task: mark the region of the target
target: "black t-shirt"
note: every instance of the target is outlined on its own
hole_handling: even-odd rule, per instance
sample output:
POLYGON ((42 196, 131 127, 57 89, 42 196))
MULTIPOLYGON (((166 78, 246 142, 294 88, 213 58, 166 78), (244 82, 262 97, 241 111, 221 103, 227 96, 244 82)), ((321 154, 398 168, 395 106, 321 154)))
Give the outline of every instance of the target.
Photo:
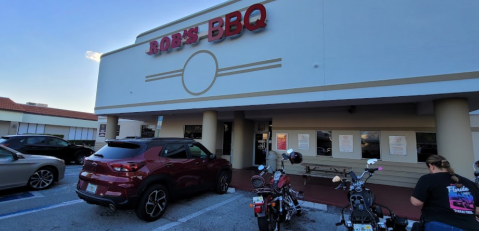
POLYGON ((466 178, 456 175, 459 179, 459 183, 463 184, 463 187, 458 189, 451 178, 451 175, 447 172, 438 173, 425 175, 420 178, 413 193, 413 196, 424 203, 422 210, 422 218, 427 221, 436 221, 450 225, 461 229, 474 231, 479 229, 479 222, 476 221, 475 216, 475 207, 479 207, 479 190, 475 184, 466 178))

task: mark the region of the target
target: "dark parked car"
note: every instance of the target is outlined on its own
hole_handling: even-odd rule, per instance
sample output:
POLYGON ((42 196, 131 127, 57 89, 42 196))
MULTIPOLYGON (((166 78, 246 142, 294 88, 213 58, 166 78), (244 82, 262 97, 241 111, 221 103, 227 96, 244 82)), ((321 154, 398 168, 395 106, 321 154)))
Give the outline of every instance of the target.
POLYGON ((182 138, 147 138, 145 139, 126 139, 106 140, 107 144, 93 155, 85 159, 85 163, 79 177, 76 191, 79 197, 89 203, 110 207, 112 209, 136 209, 136 213, 139 218, 146 221, 153 221, 159 219, 165 212, 173 196, 180 195, 184 192, 188 193, 211 189, 220 194, 227 193, 232 174, 231 164, 226 160, 217 158, 201 144, 192 139, 182 138))
POLYGON ((45 135, 10 135, 6 136, 2 136, 0 139, 0 144, 8 147, 18 151, 25 154, 51 156, 56 157, 65 161, 65 163, 69 163, 73 161, 78 164, 83 164, 84 158, 94 153, 94 150, 83 146, 70 144, 69 142, 63 139, 57 137, 45 135))

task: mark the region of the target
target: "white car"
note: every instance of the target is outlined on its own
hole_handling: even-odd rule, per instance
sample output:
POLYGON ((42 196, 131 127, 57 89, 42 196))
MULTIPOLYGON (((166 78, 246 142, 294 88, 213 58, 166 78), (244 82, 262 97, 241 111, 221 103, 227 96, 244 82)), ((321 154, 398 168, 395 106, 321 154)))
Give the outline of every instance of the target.
POLYGON ((19 187, 27 186, 35 190, 39 190, 48 188, 58 181, 64 178, 65 168, 65 164, 63 160, 53 157, 37 155, 26 155, 7 147, 0 145, 0 177, 0 190, 19 187))

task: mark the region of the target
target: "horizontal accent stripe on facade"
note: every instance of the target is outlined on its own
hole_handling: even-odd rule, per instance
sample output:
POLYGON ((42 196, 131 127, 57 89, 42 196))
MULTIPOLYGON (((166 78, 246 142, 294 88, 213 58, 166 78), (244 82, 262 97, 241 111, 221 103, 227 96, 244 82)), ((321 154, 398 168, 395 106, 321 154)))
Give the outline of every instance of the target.
POLYGON ((277 65, 273 65, 267 66, 254 68, 242 70, 229 72, 217 74, 217 77, 221 77, 231 75, 245 73, 257 71, 261 70, 265 70, 270 69, 277 68, 281 67, 281 64, 275 64, 277 65))
MULTIPOLYGON (((198 26, 205 24, 209 22, 209 20, 198 23, 181 29, 176 31, 159 36, 153 38, 146 41, 135 44, 130 45, 116 50, 109 52, 105 53, 100 57, 102 58, 115 53, 131 48, 148 43, 151 41, 163 38, 164 37, 177 33, 183 32, 185 30, 198 26)), ((259 3, 262 4, 266 4, 277 0, 267 0, 259 3)), ((243 11, 249 8, 249 6, 245 7, 238 10, 236 11, 243 11)), ((211 19, 219 17, 225 18, 225 14, 216 17, 212 17, 211 19)), ((195 15, 194 17, 198 16, 199 15, 195 15)), ((154 32, 153 30, 152 32, 148 32, 150 33, 154 32)))
POLYGON ((305 93, 325 91, 341 90, 345 90, 363 88, 400 85, 424 83, 431 83, 435 82, 459 80, 475 79, 479 79, 479 71, 475 72, 471 72, 448 74, 416 77, 388 80, 383 80, 363 82, 342 84, 319 86, 301 88, 278 90, 274 90, 261 92, 247 93, 243 93, 227 95, 213 96, 193 98, 170 100, 139 103, 95 107, 95 110, 145 106, 160 105, 180 103, 199 102, 203 101, 218 100, 233 99, 257 97, 291 94, 305 93))
POLYGON ((286 130, 315 130, 320 131, 331 130, 350 130, 371 131, 419 131, 417 132, 428 131, 434 132, 437 130, 433 127, 363 127, 359 126, 355 127, 274 127, 274 124, 272 128, 273 131, 286 130))
POLYGON ((218 72, 226 71, 236 69, 248 67, 255 66, 259 65, 272 63, 277 62, 279 62, 283 59, 279 58, 276 58, 278 59, 274 59, 262 61, 246 64, 239 65, 225 68, 222 68, 218 69, 218 72))
POLYGON ((183 72, 183 69, 181 69, 177 70, 171 71, 160 73, 149 75, 146 76, 146 78, 158 77, 159 76, 170 74, 176 73, 180 73, 183 72))
POLYGON ((475 127, 471 128, 471 131, 474 132, 479 132, 479 127, 475 127))
POLYGON ((145 82, 147 82, 159 80, 171 78, 177 77, 181 77, 183 75, 181 74, 176 74, 174 75, 165 76, 161 77, 155 78, 146 79, 145 82))

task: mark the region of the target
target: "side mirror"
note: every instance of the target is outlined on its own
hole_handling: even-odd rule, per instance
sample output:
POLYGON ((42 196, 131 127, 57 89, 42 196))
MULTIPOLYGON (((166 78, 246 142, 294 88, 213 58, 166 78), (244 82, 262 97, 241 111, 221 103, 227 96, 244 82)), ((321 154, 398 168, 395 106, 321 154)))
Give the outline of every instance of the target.
POLYGON ((289 154, 290 154, 295 150, 291 149, 288 149, 287 152, 289 154))
POLYGON ((13 160, 18 160, 19 158, 17 154, 15 152, 13 155, 12 153, 13 160))
POLYGON ((216 157, 216 156, 213 152, 210 157, 211 159, 215 159, 216 157))
POLYGON ((333 182, 337 182, 341 181, 341 178, 339 176, 335 176, 332 180, 333 182))
POLYGON ((262 171, 265 167, 262 165, 261 164, 258 168, 258 170, 262 171))

